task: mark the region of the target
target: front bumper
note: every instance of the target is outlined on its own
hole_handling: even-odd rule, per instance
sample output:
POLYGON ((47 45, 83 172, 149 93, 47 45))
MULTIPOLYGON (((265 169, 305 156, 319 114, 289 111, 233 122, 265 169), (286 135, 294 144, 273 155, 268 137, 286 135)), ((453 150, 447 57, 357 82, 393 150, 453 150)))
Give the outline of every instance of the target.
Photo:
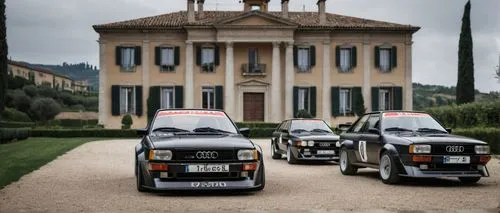
POLYGON ((296 159, 304 161, 334 161, 339 160, 339 149, 337 148, 327 148, 305 147, 292 147, 292 153, 296 159), (318 154, 318 151, 323 151, 325 150, 334 151, 334 153, 332 154, 318 154))
POLYGON ((253 180, 229 181, 170 181, 172 182, 167 181, 163 181, 158 178, 154 178, 154 187, 150 186, 145 186, 146 188, 157 191, 183 191, 206 190, 250 190, 259 188, 262 185, 256 185, 253 180))
POLYGON ((404 166, 404 168, 407 174, 403 174, 400 176, 417 177, 427 178, 442 177, 489 177, 489 173, 487 167, 483 165, 479 165, 476 171, 459 171, 461 170, 455 171, 426 171, 414 166, 404 166))
POLYGON ((480 156, 476 155, 470 156, 470 164, 447 164, 443 163, 444 155, 432 155, 432 160, 429 162, 425 162, 417 163, 412 161, 412 155, 402 155, 400 159, 401 159, 401 166, 402 170, 400 176, 417 177, 427 178, 442 177, 489 177, 490 175, 486 165, 479 161, 480 156))

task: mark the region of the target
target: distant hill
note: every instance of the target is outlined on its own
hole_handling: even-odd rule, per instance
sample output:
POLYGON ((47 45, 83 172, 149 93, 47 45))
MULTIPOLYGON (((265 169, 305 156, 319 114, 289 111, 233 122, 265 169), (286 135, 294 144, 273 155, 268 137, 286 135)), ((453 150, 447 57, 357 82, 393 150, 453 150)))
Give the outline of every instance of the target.
MULTIPOLYGON (((421 110, 429 107, 433 107, 438 106, 447 105, 455 103, 456 91, 456 87, 452 86, 450 87, 438 85, 426 85, 418 83, 413 83, 413 104, 415 110, 421 110)), ((498 92, 482 93, 476 89, 476 101, 481 101, 496 100, 500 99, 500 93, 498 92)))
POLYGON ((52 65, 36 64, 33 65, 37 66, 41 66, 39 67, 50 69, 59 74, 67 75, 75 80, 88 80, 90 86, 92 90, 97 90, 99 81, 99 71, 96 66, 86 63, 82 63, 74 64, 63 63, 62 65, 52 65))

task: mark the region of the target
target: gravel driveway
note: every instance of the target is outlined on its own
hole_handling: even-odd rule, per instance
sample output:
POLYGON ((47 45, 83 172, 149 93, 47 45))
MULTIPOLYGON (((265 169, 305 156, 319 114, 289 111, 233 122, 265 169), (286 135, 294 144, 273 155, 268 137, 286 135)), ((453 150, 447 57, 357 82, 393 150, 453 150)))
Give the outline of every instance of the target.
POLYGON ((0 191, 0 212, 143 212, 147 211, 168 212, 324 212, 389 212, 419 209, 428 211, 449 212, 453 209, 463 212, 499 212, 498 208, 500 197, 500 164, 498 159, 490 161, 489 166, 492 177, 482 179, 477 186, 460 186, 457 181, 440 179, 418 180, 402 185, 393 186, 384 184, 378 179, 376 170, 360 170, 359 175, 351 177, 341 175, 338 166, 334 164, 288 165, 285 160, 272 160, 269 155, 268 140, 254 140, 264 148, 266 167, 266 187, 264 191, 251 194, 150 194, 137 192, 135 186, 133 154, 137 140, 115 140, 88 143, 70 152, 0 191))

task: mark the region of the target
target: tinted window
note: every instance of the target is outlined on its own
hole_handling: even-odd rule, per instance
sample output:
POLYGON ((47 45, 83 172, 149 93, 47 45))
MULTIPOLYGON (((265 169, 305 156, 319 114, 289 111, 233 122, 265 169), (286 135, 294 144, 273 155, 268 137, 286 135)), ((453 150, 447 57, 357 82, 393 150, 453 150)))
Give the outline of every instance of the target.
POLYGON ((371 115, 367 121, 367 125, 363 128, 363 132, 368 132, 369 129, 372 128, 378 129, 380 126, 380 122, 379 124, 380 118, 381 117, 377 114, 378 115, 371 115))
POLYGON ((355 123, 357 124, 355 124, 350 132, 360 132, 363 126, 366 122, 369 116, 370 115, 366 115, 364 116, 355 123))
POLYGON ((222 112, 214 111, 206 111, 184 110, 180 110, 178 111, 163 111, 159 112, 153 124, 153 130, 160 128, 172 127, 189 131, 192 131, 197 128, 211 127, 212 128, 218 129, 232 133, 238 133, 235 127, 228 117, 222 112))
POLYGON ((293 120, 291 126, 291 131, 301 130, 310 131, 308 132, 315 131, 325 131, 332 132, 328 125, 323 121, 321 120, 293 120))
POLYGON ((383 130, 395 127, 407 129, 411 130, 416 131, 423 128, 436 129, 445 132, 447 131, 433 118, 429 115, 425 113, 418 113, 396 112, 391 112, 389 113, 384 113, 381 125, 383 130))

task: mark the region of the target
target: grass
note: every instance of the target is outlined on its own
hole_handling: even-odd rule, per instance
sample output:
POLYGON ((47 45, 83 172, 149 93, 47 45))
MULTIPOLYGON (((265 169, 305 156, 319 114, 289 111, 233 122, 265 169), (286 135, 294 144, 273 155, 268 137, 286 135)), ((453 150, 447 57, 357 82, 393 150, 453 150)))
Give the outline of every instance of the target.
POLYGON ((0 189, 11 183, 20 179, 24 175, 38 169, 44 165, 50 162, 59 156, 87 142, 99 140, 99 138, 30 138, 26 140, 0 145, 0 189))

